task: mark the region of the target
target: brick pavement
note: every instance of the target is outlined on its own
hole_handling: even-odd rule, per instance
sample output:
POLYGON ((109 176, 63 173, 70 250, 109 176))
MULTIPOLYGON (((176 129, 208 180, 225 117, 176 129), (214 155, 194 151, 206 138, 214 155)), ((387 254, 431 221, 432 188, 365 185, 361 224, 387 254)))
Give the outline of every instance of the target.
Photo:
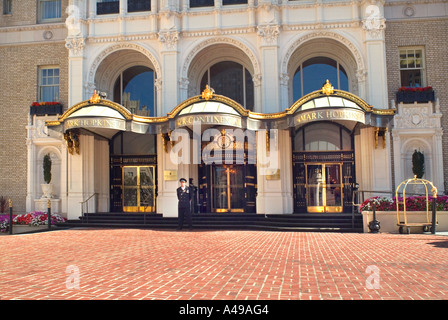
POLYGON ((409 235, 389 234, 326 233, 247 231, 202 231, 184 232, 129 229, 73 229, 41 233, 0 236, 0 300, 19 299, 33 300, 42 299, 97 299, 192 299, 196 300, 247 299, 287 300, 292 299, 356 299, 448 299, 448 236, 413 234, 409 235))

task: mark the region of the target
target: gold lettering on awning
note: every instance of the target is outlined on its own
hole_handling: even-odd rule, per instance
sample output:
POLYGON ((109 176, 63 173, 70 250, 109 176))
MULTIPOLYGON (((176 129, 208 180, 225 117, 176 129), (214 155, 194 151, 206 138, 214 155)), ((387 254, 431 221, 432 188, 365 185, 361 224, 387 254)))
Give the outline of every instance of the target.
POLYGON ((232 126, 237 127, 241 127, 242 123, 241 118, 236 116, 228 115, 189 115, 180 117, 176 121, 176 127, 180 127, 189 126, 193 125, 194 123, 207 124, 219 124, 232 126))
POLYGON ((80 118, 76 119, 67 119, 64 123, 64 127, 66 131, 73 128, 87 128, 91 127, 98 128, 105 128, 121 130, 126 130, 126 124, 124 120, 116 119, 111 119, 89 118, 80 118))
POLYGON ((314 121, 335 120, 344 120, 355 121, 365 123, 365 116, 364 111, 345 108, 338 109, 315 110, 303 112, 298 114, 294 117, 294 121, 295 125, 299 125, 314 121))

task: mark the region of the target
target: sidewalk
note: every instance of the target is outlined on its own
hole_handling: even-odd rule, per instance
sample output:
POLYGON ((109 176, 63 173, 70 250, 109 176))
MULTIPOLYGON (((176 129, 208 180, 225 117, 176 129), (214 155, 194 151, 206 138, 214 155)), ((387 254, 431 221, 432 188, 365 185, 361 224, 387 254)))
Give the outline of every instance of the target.
POLYGON ((448 238, 441 233, 435 235, 419 234, 402 235, 398 234, 319 233, 297 232, 233 231, 163 231, 132 229, 74 229, 0 237, 0 300, 21 299, 83 299, 148 299, 241 300, 354 299, 448 299, 448 238))

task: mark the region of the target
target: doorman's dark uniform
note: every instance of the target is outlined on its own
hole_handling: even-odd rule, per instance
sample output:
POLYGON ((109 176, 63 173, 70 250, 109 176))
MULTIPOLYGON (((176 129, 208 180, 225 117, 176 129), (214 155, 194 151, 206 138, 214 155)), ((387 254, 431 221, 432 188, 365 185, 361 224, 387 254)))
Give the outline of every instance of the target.
POLYGON ((178 206, 178 229, 182 229, 183 225, 184 217, 186 217, 189 225, 190 230, 192 227, 191 202, 192 198, 192 190, 188 187, 186 185, 184 190, 182 190, 182 187, 177 188, 178 206))

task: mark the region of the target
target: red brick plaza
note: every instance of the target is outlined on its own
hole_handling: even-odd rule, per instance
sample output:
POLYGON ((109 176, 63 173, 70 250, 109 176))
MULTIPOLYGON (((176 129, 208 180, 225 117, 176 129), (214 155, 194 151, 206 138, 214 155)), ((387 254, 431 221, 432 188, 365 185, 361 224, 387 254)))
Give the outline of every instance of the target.
POLYGON ((136 229, 72 229, 30 234, 0 236, 0 299, 49 300, 113 300, 155 299, 170 300, 247 300, 330 300, 381 300, 386 299, 411 300, 448 299, 448 237, 443 235, 415 234, 405 235, 393 234, 322 233, 300 232, 233 231, 183 231, 136 229))

